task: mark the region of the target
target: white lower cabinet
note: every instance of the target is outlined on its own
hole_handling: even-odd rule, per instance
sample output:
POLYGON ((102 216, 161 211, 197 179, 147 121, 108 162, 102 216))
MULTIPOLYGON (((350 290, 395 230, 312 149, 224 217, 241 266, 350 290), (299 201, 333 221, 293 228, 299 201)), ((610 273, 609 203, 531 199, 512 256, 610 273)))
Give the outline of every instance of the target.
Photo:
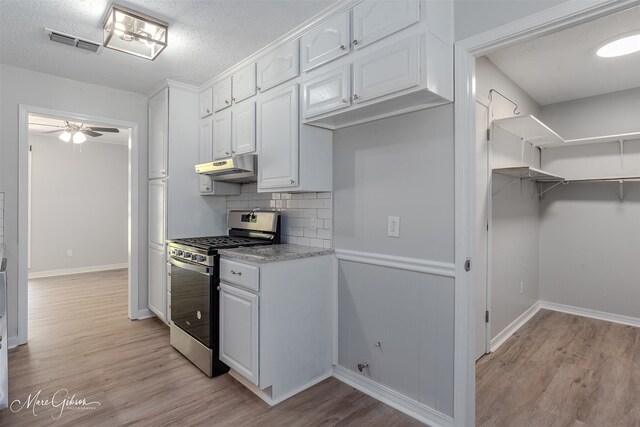
POLYGON ((220 263, 221 276, 220 293, 220 359, 231 368, 231 375, 269 404, 274 405, 330 376, 332 372, 333 339, 332 334, 332 289, 333 255, 325 255, 278 262, 256 264, 225 258, 224 253, 220 263))
POLYGON ((167 291, 166 276, 166 265, 165 252, 163 247, 157 247, 150 244, 148 259, 149 270, 148 283, 148 305, 150 310, 158 316, 161 320, 166 321, 166 295, 167 291))
POLYGON ((251 381, 254 385, 258 386, 258 295, 221 283, 220 298, 220 359, 230 367, 251 381))

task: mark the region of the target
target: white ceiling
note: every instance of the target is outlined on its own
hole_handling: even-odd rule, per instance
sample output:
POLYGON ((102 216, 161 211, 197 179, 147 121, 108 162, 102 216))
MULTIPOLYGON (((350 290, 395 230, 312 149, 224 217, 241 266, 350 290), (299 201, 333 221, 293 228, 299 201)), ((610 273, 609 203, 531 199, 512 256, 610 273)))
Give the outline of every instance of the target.
MULTIPOLYGON (((65 120, 31 115, 29 118, 29 133, 31 134, 57 138, 61 133, 66 124, 65 120), (60 129, 60 132, 51 133, 47 133, 56 129, 60 129)), ((87 136, 87 142, 98 142, 124 145, 128 145, 129 135, 128 129, 119 129, 119 133, 100 132, 103 136, 94 137, 87 136)), ((78 126, 82 124, 86 127, 98 126, 101 127, 111 127, 107 125, 85 122, 69 121, 70 123, 78 125, 78 126)))
POLYGON ((0 63, 72 79, 136 92, 145 93, 162 80, 168 78, 191 84, 202 84, 315 15, 337 0, 130 0, 118 3, 169 22, 168 46, 154 62, 108 49, 97 54, 49 41, 44 32, 44 27, 102 43, 102 22, 111 0, 0 0, 0 63))
POLYGON ((640 29, 640 6, 536 39, 500 50, 487 55, 491 61, 541 105, 545 105, 639 87, 640 87, 640 52, 618 58, 601 58, 596 55, 596 49, 609 39, 628 32, 640 29))

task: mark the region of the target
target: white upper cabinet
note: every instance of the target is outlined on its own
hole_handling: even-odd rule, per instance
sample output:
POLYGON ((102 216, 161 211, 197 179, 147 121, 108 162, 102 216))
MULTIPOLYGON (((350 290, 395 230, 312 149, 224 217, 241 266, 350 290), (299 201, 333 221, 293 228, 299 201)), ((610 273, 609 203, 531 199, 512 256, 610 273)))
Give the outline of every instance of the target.
POLYGON ((353 8, 353 44, 355 49, 359 49, 405 28, 420 21, 420 0, 366 0, 353 8))
POLYGON ((284 45, 269 53, 257 62, 257 85, 259 91, 264 92, 271 88, 276 86, 299 75, 299 41, 295 40, 284 45))
POLYGON ((201 118, 209 116, 213 113, 213 93, 212 88, 209 88, 204 91, 200 93, 199 100, 199 109, 201 118))
POLYGON ((169 132, 168 126, 169 114, 169 89, 165 88, 149 100, 149 179, 167 176, 167 169, 168 136, 169 132))
POLYGON ((298 112, 299 98, 298 84, 294 83, 268 92, 260 95, 257 104, 257 139, 260 158, 258 170, 258 189, 271 188, 293 187, 297 186, 298 172, 299 110, 298 112))
POLYGON ((236 105, 232 109, 232 154, 237 155, 255 152, 256 148, 256 106, 255 101, 251 99, 236 105))
POLYGON ((228 77, 223 80, 217 83, 213 87, 213 103, 214 111, 217 112, 230 106, 232 101, 232 81, 231 77, 228 77))
POLYGON ((355 103, 363 102, 420 85, 420 35, 415 34, 409 37, 401 39, 394 43, 372 51, 354 62, 354 80, 353 99, 355 103))
POLYGON ((302 70, 306 71, 340 57, 346 54, 350 51, 349 12, 345 12, 322 23, 305 34, 301 39, 302 70))
POLYGON ((225 110, 218 112, 214 115, 213 124, 213 158, 216 160, 227 158, 231 156, 231 147, 232 141, 231 137, 232 129, 232 117, 231 110, 225 110))
POLYGON ((302 87, 303 92, 302 96, 303 116, 307 118, 326 113, 339 109, 347 107, 351 105, 351 68, 350 64, 346 64, 326 70, 323 68, 316 73, 312 73, 305 76, 302 87))
POLYGON ((235 104, 256 94, 256 65, 252 63, 232 75, 232 92, 233 94, 232 99, 235 104))

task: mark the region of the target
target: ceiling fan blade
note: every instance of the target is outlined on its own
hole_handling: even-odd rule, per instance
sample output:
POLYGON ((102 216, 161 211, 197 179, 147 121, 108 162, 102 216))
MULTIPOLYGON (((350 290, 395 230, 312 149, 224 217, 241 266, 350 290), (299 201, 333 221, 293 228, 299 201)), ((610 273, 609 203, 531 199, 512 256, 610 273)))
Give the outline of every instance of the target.
POLYGON ((88 129, 82 129, 80 132, 86 135, 93 137, 97 137, 102 135, 101 133, 95 132, 86 128, 88 129))
POLYGON ((90 127, 86 129, 89 129, 93 131, 106 132, 116 133, 119 133, 119 129, 115 128, 99 127, 90 127))
POLYGON ((42 132, 43 134, 56 133, 61 132, 64 130, 62 129, 57 129, 59 130, 54 130, 50 131, 42 132))
POLYGON ((29 123, 29 125, 34 126, 44 126, 51 127, 64 128, 67 126, 55 125, 51 124, 37 123, 29 123))

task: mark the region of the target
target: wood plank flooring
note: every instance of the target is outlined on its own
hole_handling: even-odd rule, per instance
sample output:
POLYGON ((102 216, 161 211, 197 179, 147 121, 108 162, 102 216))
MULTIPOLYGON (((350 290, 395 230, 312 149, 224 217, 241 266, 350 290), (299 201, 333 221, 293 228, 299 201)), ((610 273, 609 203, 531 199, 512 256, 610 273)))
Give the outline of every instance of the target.
POLYGON ((29 343, 9 351, 9 398, 24 400, 41 390, 40 399, 51 398, 57 390, 66 389, 77 398, 101 403, 94 409, 80 410, 68 407, 56 421, 61 407, 41 406, 35 408, 37 416, 25 408, 15 413, 7 409, 0 412, 0 426, 177 426, 201 425, 210 426, 312 426, 321 425, 412 426, 421 424, 404 414, 365 395, 334 379, 329 379, 275 407, 271 408, 227 374, 210 380, 169 345, 168 328, 157 319, 131 321, 127 319, 127 270, 112 271, 34 280, 29 281, 29 343))
POLYGON ((640 426, 640 328, 545 310, 541 310, 525 325, 494 353, 483 357, 477 362, 476 407, 476 423, 480 426, 640 426))

